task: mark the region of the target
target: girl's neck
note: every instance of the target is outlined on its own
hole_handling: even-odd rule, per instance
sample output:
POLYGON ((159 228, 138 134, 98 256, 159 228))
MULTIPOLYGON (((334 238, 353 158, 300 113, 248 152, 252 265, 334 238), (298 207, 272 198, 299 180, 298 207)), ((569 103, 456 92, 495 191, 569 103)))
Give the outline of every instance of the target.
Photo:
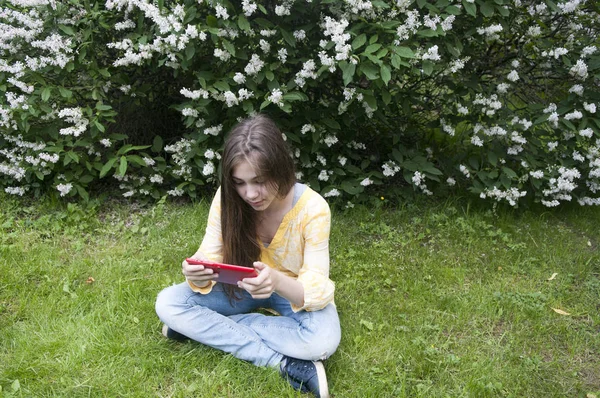
POLYGON ((283 198, 275 197, 275 198, 269 207, 262 212, 262 218, 269 218, 273 216, 278 216, 282 214, 286 214, 292 207, 293 198, 294 192, 294 187, 293 185, 289 192, 283 198))

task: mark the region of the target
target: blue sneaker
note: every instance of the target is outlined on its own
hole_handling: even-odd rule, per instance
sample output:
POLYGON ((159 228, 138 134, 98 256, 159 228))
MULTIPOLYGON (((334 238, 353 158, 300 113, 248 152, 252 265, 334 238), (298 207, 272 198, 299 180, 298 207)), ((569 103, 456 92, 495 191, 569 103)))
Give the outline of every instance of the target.
POLYGON ((293 388, 302 392, 312 393, 316 398, 329 398, 329 394, 325 370, 321 361, 314 361, 302 360, 289 357, 285 357, 280 367, 280 374, 291 384, 293 388))
POLYGON ((162 334, 169 339, 176 340, 174 341, 184 342, 190 339, 188 337, 181 334, 170 328, 165 324, 164 324, 162 328, 162 334))

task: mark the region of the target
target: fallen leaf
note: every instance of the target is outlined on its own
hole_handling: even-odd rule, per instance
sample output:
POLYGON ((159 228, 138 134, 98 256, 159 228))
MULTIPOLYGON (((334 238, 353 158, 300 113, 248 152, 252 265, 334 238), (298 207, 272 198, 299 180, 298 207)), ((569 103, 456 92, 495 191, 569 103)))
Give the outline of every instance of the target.
POLYGON ((592 393, 588 393, 586 396, 586 398, 597 398, 597 396, 596 395, 592 393))
POLYGON ((560 309, 552 308, 552 310, 561 315, 571 315, 571 314, 560 309))
POLYGON ((559 274, 557 273, 553 273, 551 277, 546 280, 550 281, 555 279, 555 277, 559 274))
POLYGON ((91 284, 95 282, 95 279, 94 278, 90 276, 86 281, 87 284, 91 284))

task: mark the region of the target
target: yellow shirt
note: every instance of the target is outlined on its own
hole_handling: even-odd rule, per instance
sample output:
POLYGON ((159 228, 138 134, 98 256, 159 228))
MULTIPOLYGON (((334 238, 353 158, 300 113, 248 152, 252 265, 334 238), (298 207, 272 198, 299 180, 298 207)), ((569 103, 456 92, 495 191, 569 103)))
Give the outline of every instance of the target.
MULTIPOLYGON (((261 254, 260 261, 272 268, 298 280, 304 286, 304 307, 298 307, 292 304, 292 309, 296 312, 301 310, 312 311, 321 309, 334 301, 334 284, 329 278, 329 241, 331 214, 327 202, 315 191, 307 187, 293 207, 284 217, 277 231, 270 244, 266 248, 261 242, 261 254)), ((213 261, 222 262, 222 249, 220 187, 212 201, 205 234, 199 250, 213 261)), ((193 290, 206 294, 210 289, 201 289, 189 283, 193 290)))

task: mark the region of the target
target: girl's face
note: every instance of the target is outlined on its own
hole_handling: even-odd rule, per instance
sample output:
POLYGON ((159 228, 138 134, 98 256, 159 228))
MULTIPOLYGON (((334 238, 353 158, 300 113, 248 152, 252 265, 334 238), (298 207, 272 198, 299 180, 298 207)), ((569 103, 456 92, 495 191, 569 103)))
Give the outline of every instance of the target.
POLYGON ((251 164, 244 160, 233 168, 232 178, 235 189, 242 199, 252 207, 255 211, 265 211, 276 199, 276 195, 277 187, 273 187, 266 181, 262 177, 258 176, 251 164))

